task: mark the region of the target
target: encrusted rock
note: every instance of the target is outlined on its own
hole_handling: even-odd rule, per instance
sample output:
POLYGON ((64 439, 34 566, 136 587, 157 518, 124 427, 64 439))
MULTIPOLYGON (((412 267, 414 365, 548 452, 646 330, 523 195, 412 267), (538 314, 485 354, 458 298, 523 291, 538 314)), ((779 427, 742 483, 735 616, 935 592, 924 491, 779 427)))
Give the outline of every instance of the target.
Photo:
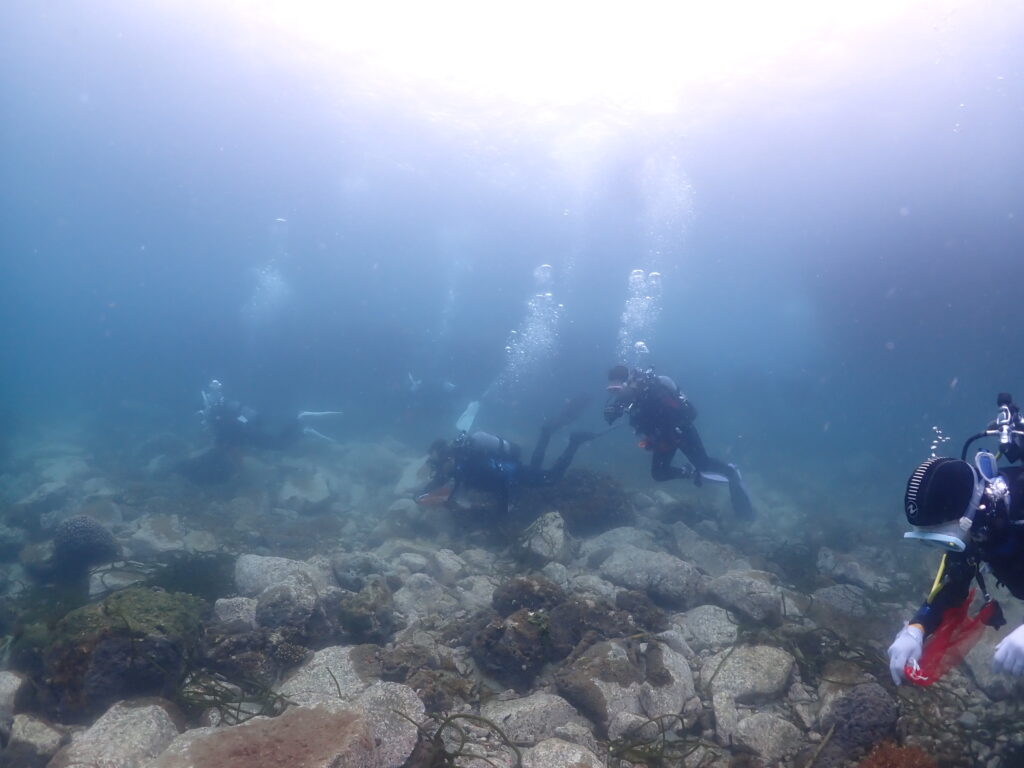
POLYGON ((197 645, 205 602, 191 595, 141 588, 131 588, 113 594, 100 603, 91 604, 70 612, 58 622, 44 655, 45 677, 48 685, 44 692, 60 719, 81 717, 102 710, 118 699, 140 695, 169 695, 177 684, 186 660, 197 645))
POLYGON ((517 611, 523 609, 534 611, 552 608, 566 599, 565 592, 553 582, 541 577, 517 576, 503 583, 494 591, 492 600, 494 609, 502 616, 508 616, 517 611))
POLYGON ((481 710, 482 716, 501 726, 505 734, 516 744, 533 744, 556 735, 556 730, 571 723, 586 726, 586 722, 566 700, 553 694, 538 692, 526 697, 503 701, 491 700, 484 705, 481 710))
POLYGON ((120 768, 140 768, 159 755, 178 734, 178 728, 166 705, 152 700, 144 700, 119 702, 112 706, 86 731, 79 735, 53 758, 47 768, 90 768, 94 766, 116 766, 120 768))
POLYGON ((898 708, 892 697, 878 683, 868 683, 855 687, 833 703, 830 713, 822 719, 821 727, 826 731, 833 728, 832 737, 820 754, 821 764, 827 766, 840 765, 849 760, 859 758, 873 746, 893 733, 898 715, 898 708))

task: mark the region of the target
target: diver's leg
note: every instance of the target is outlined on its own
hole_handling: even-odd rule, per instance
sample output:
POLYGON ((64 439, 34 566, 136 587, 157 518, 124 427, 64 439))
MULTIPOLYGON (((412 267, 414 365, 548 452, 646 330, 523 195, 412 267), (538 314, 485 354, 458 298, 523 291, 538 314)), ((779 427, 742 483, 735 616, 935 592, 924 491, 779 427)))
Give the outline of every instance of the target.
POLYGON ((531 471, 540 471, 550 440, 554 430, 548 423, 542 425, 538 439, 531 456, 529 467, 531 471))
POLYGON ((679 447, 695 467, 700 474, 705 472, 719 474, 728 480, 731 502, 734 510, 739 517, 750 519, 754 516, 754 510, 748 494, 744 486, 739 472, 735 465, 727 463, 719 459, 708 456, 696 428, 691 424, 683 428, 680 434, 679 447))
POLYGON ((678 467, 671 464, 673 458, 677 449, 673 447, 665 450, 654 450, 652 456, 651 475, 654 480, 660 482, 678 479, 686 479, 692 475, 688 468, 678 467))

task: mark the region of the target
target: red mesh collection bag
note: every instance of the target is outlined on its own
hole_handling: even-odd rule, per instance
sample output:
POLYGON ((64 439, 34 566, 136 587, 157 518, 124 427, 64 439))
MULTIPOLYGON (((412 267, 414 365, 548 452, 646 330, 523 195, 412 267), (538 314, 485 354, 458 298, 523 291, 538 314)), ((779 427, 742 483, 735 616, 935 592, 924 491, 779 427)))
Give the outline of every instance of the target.
POLYGON ((921 658, 916 667, 908 663, 904 670, 907 681, 920 686, 928 686, 939 680, 948 670, 961 663, 980 638, 986 626, 993 624, 1000 614, 998 603, 989 599, 972 618, 967 614, 975 593, 973 588, 963 602, 945 611, 942 621, 937 629, 926 641, 921 658))

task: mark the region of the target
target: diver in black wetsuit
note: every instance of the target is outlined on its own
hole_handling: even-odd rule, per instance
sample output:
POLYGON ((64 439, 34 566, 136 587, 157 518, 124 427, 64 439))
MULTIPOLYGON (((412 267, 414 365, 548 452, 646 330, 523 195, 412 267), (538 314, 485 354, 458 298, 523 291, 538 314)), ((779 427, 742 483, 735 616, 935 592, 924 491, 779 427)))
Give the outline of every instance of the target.
POLYGON ((610 398, 603 412, 609 425, 628 412, 630 424, 642 438, 641 446, 652 453, 651 476, 657 481, 692 478, 699 484, 702 478, 720 477, 728 481, 733 509, 740 518, 751 519, 754 515, 754 510, 736 466, 708 456, 694 423, 698 412, 669 377, 655 374, 652 370, 630 370, 623 364, 610 369, 608 389, 610 398), (677 450, 681 451, 694 466, 690 467, 673 466, 671 462, 677 450))
POLYGON ((459 489, 465 488, 492 493, 497 499, 500 513, 507 516, 510 499, 518 488, 554 484, 564 476, 580 446, 604 433, 576 432, 571 434, 566 448, 550 468, 544 469, 542 465, 551 438, 556 431, 576 418, 589 401, 589 398, 576 398, 570 401, 559 416, 544 423, 528 464, 521 462, 521 447, 494 434, 484 432, 464 433, 451 443, 439 439, 431 446, 428 462, 432 472, 432 478, 417 499, 420 504, 439 504, 452 502, 459 489))
MULTIPOLYGON (((909 477, 903 507, 908 522, 916 529, 903 536, 939 548, 945 553, 931 593, 907 625, 896 636, 889 650, 891 676, 898 686, 904 679, 909 668, 913 671, 921 657, 925 638, 935 632, 948 612, 966 601, 973 581, 977 580, 987 602, 991 602, 982 574, 984 565, 1016 598, 1024 599, 1024 467, 998 466, 996 456, 986 451, 976 453, 974 466, 962 459, 933 457, 920 464, 909 477)), ((1024 420, 1008 394, 999 395, 1000 418, 965 444, 962 457, 976 437, 1000 436, 1000 456, 1015 461, 1024 457, 1019 448, 1024 438, 1024 420)), ((1012 630, 996 647, 993 657, 993 670, 1015 676, 1024 676, 1024 625, 1012 630)), ((985 623, 998 629, 1006 622, 997 606, 985 623)))
POLYGON ((304 435, 312 435, 331 442, 333 439, 303 424, 302 420, 313 416, 340 415, 338 411, 322 412, 304 411, 274 430, 258 412, 236 401, 225 399, 221 382, 213 379, 202 392, 204 407, 199 413, 205 425, 213 434, 213 446, 201 454, 185 461, 179 468, 185 475, 198 482, 222 482, 237 470, 243 449, 248 448, 271 450, 283 450, 296 442, 304 435))

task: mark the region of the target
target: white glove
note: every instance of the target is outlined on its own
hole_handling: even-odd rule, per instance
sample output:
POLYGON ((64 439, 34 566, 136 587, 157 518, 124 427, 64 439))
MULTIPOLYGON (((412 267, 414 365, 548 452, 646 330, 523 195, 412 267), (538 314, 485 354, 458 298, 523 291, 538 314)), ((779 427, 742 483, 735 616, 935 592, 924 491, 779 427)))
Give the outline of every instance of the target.
MULTIPOLYGON (((900 685, 904 678, 904 668, 907 664, 916 665, 923 652, 923 631, 918 626, 907 624, 896 636, 888 650, 890 671, 894 684, 900 685)), ((1022 656, 1022 663, 1024 663, 1024 656, 1022 656)))
POLYGON ((996 673, 1004 673, 1009 675, 1020 676, 1024 673, 1024 624, 1008 635, 996 646, 993 658, 993 668, 996 673))

